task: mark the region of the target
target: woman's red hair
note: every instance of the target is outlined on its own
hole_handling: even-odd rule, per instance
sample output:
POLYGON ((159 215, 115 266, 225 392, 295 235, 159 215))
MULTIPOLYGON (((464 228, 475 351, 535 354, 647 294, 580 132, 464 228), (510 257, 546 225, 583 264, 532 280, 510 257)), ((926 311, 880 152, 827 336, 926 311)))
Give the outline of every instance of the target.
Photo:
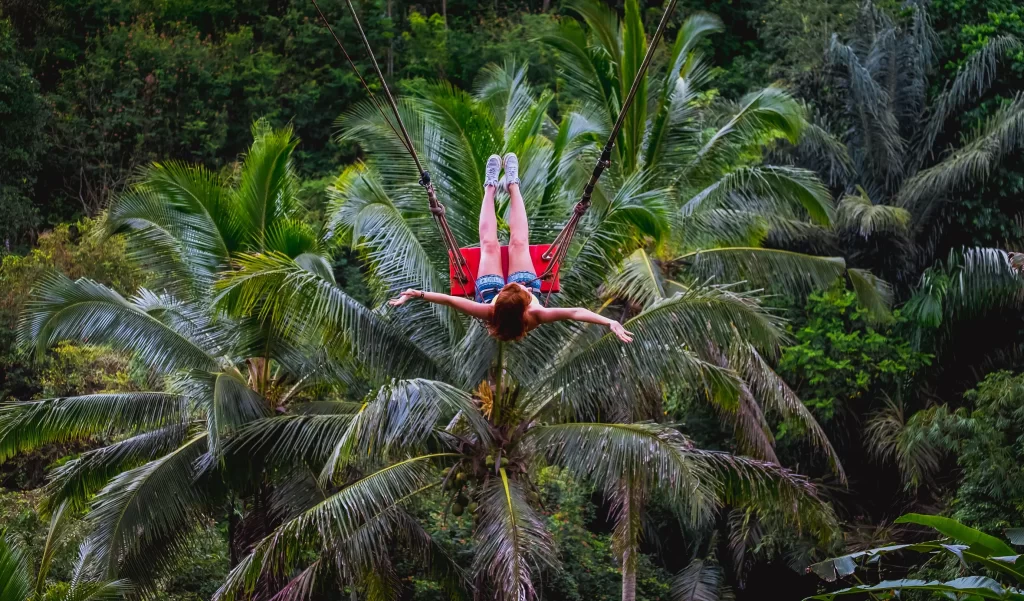
POLYGON ((533 299, 532 294, 521 286, 515 283, 509 283, 503 287, 496 297, 493 304, 494 308, 493 314, 487 325, 488 332, 496 338, 503 341, 515 341, 524 337, 527 331, 525 315, 527 310, 533 299))

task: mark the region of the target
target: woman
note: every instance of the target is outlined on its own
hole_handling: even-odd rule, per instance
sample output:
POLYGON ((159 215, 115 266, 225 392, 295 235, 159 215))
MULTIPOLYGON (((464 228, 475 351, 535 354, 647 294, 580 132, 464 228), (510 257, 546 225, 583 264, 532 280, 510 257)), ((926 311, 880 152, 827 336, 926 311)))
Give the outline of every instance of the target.
POLYGON ((541 305, 538 298, 540 291, 539 279, 534 271, 529 249, 528 221, 518 175, 518 160, 515 154, 509 153, 503 159, 495 154, 489 158, 486 165, 483 201, 479 221, 481 257, 475 286, 476 290, 475 301, 445 294, 408 289, 389 302, 390 306, 399 306, 414 298, 449 306, 470 316, 484 321, 490 334, 501 341, 516 341, 541 324, 564 320, 572 320, 606 326, 623 342, 631 342, 633 334, 625 329, 620 323, 583 308, 548 308, 541 305), (509 215, 510 238, 508 246, 509 274, 507 281, 502 274, 501 247, 497 237, 497 220, 494 201, 503 162, 507 187, 511 200, 509 215))

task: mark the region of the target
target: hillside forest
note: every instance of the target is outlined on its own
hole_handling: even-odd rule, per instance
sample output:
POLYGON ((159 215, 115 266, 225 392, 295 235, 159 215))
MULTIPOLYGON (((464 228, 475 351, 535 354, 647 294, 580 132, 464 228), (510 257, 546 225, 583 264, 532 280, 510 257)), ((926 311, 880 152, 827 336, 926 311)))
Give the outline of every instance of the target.
MULTIPOLYGON (((1024 599, 1024 319, 1024 5, 1014 0, 316 0, 0 0, 0 601, 167 601, 496 600, 749 601, 765 599, 1024 599), (409 146, 428 172, 455 241, 475 247, 488 155, 517 154, 532 244, 549 244, 569 220, 620 114, 608 163, 559 267, 560 291, 542 300, 556 307, 581 307, 623 324, 634 340, 623 344, 605 327, 566 320, 542 326, 518 342, 499 342, 479 323, 443 305, 387 303, 404 290, 449 291, 449 258, 409 146)), ((510 243, 510 182, 502 181, 495 198, 499 240, 510 243)))

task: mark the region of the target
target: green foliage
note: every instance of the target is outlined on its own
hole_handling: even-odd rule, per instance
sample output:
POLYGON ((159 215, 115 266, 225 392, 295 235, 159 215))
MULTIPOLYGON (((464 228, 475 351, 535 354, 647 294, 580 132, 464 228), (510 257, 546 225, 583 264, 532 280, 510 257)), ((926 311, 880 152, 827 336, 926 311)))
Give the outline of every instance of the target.
MULTIPOLYGON (((342 505, 326 522, 343 534, 323 545, 305 528, 292 561, 345 558, 343 573, 311 564, 289 580, 256 575, 260 587, 371 598, 413 573, 406 590, 419 600, 448 598, 451 582, 420 562, 442 547, 460 568, 473 568, 475 558, 501 557, 529 566, 526 578, 505 563, 475 559, 501 585, 533 587, 546 599, 617 599, 621 594, 623 549, 637 541, 636 516, 665 510, 669 500, 644 498, 643 491, 621 487, 615 471, 639 472, 638 465, 685 484, 681 464, 667 464, 670 453, 697 443, 776 461, 774 444, 804 435, 827 457, 842 480, 834 448, 807 408, 835 429, 843 416, 868 424, 864 445, 896 463, 912 487, 946 493, 958 517, 993 530, 1019 522, 1022 432, 1017 376, 993 374, 955 411, 942 406, 913 414, 922 372, 935 361, 928 336, 911 340, 910 318, 927 326, 992 306, 979 301, 1013 297, 1002 254, 978 252, 927 271, 910 306, 884 321, 891 289, 871 274, 846 267, 867 264, 895 272, 898 299, 917 283, 922 268, 952 244, 1021 238, 1014 218, 1024 184, 1010 161, 995 162, 1017 142, 1011 134, 1018 105, 1005 102, 1022 87, 1021 48, 1004 44, 997 70, 976 69, 1007 34, 1024 38, 1020 6, 1010 0, 935 0, 930 7, 939 34, 929 69, 905 51, 926 47, 913 6, 884 2, 893 20, 852 28, 853 5, 845 0, 683 0, 562 276, 564 300, 630 320, 644 344, 624 348, 588 329, 552 327, 504 350, 507 414, 486 420, 466 394, 487 374, 497 351, 473 326, 439 308, 373 309, 390 291, 411 285, 436 290, 446 287, 446 262, 405 158, 389 152, 389 132, 366 117, 362 91, 307 2, 0 0, 0 128, 17 143, 0 146, 0 241, 15 250, 40 229, 78 214, 95 214, 116 197, 112 224, 85 221, 38 236, 39 248, 25 256, 6 255, 0 268, 0 396, 73 398, 4 408, 25 436, 3 439, 16 447, 50 436, 61 443, 18 456, 3 464, 3 484, 39 487, 49 469, 54 481, 46 491, 83 505, 96 503, 82 527, 108 541, 127 540, 122 568, 167 601, 209 600, 248 548, 326 496, 361 501, 342 505), (481 518, 448 512, 452 495, 428 491, 421 505, 388 504, 353 482, 411 454, 445 449, 455 435, 491 445, 492 427, 534 433, 524 442, 505 436, 503 448, 520 450, 506 479, 492 478, 479 492, 493 502, 481 518), (32 288, 52 293, 44 343, 57 342, 39 363, 10 351, 17 319, 32 288), (777 317, 760 305, 760 290, 797 296, 847 278, 874 316, 838 287, 817 293, 792 316, 794 344, 775 355, 781 337, 777 317), (236 159, 250 145, 250 121, 265 117, 257 133, 288 123, 302 144, 284 134, 249 153, 265 159, 276 147, 282 160, 236 159), (812 173, 777 163, 779 149, 798 142, 832 193, 812 173), (896 91, 860 97, 863 87, 889 89, 885 56, 909 65, 896 91), (231 453, 240 431, 271 451, 266 462, 231 453), (142 273, 128 260, 124 240, 90 233, 98 229, 132 229, 131 254, 155 273, 142 273), (848 64, 824 54, 831 33, 852 41, 848 64), (963 479, 954 486, 934 481, 949 452, 963 479), (158 538, 118 539, 111 516, 158 538), (139 499, 165 499, 155 518, 120 489, 138 491, 139 499), (61 320, 80 300, 103 304, 103 309, 61 320), (395 542, 403 552, 384 561, 365 553, 395 542), (392 376, 429 374, 440 382, 388 382, 392 376), (953 81, 984 92, 943 95, 953 81), (50 269, 99 284, 48 279, 50 269), (760 88, 773 77, 787 78, 787 91, 760 88), (262 229, 256 225, 279 208, 286 218, 262 229), (868 125, 843 103, 870 110, 868 125), (58 342, 64 336, 120 348, 58 342), (406 518, 405 508, 419 518, 428 538, 406 518), (641 508, 616 514, 624 498, 641 508), (155 290, 132 298, 145 279, 155 290), (281 194, 255 195, 262 182, 281 194), (635 422, 651 415, 675 425, 635 422)), ((475 239, 482 158, 499 149, 520 151, 534 237, 551 236, 569 210, 662 8, 661 2, 409 4, 400 0, 368 0, 355 3, 390 82, 407 95, 400 101, 463 243, 475 239)), ((689 449, 715 501, 738 504, 693 538, 729 539, 679 572, 676 588, 729 595, 744 567, 770 556, 810 553, 788 521, 768 515, 791 500, 770 478, 781 477, 798 495, 811 489, 762 464, 689 449)), ((671 549, 644 544, 636 565, 637 599, 666 599, 674 555, 691 542, 677 540, 661 518, 671 549)), ((28 558, 42 553, 36 494, 1 497, 0 522, 23 536, 28 558)), ((346 44, 357 38, 345 4, 321 2, 346 44)), ((892 486, 883 502, 853 493, 869 513, 890 510, 892 486)), ((70 577, 72 544, 54 564, 54 579, 70 577)), ((434 485, 433 473, 373 482, 434 485)), ((57 601, 70 590, 61 581, 46 600, 57 601)), ((366 73, 362 48, 348 44, 366 73)))
POLYGON ((62 342, 52 349, 52 354, 39 371, 39 382, 42 396, 74 396, 98 392, 139 390, 146 375, 144 366, 134 363, 130 359, 107 348, 91 346, 80 346, 62 342))
POLYGON ((3 131, 4 141, 0 146, 0 213, 5 217, 0 224, 0 255, 24 243, 26 235, 38 225, 38 208, 33 206, 32 197, 40 168, 41 155, 48 149, 48 141, 43 132, 49 121, 49 108, 41 93, 39 84, 22 58, 11 22, 0 13, 0 131, 3 131))
POLYGON ((145 276, 126 256, 124 240, 120 237, 105 238, 101 235, 103 221, 85 219, 75 224, 63 224, 40 236, 34 249, 26 255, 4 255, 0 266, 0 401, 10 398, 29 399, 40 392, 45 378, 58 389, 86 393, 110 387, 119 372, 124 376, 130 370, 125 359, 95 349, 89 350, 68 345, 63 347, 63 364, 46 362, 34 364, 14 348, 15 332, 20 314, 33 289, 48 272, 57 271, 74 278, 85 277, 109 284, 115 289, 131 293, 141 284, 145 276))
POLYGON ((1019 525, 1020 508, 1024 505, 1024 467, 1024 452, 1018 444, 1024 434, 1024 375, 1001 371, 988 375, 963 397, 970 405, 948 417, 940 430, 953 441, 949 448, 954 452, 962 475, 951 505, 958 519, 991 531, 1019 525))
POLYGON ((31 584, 27 561, 22 550, 17 545, 12 543, 4 536, 0 541, 0 581, 3 585, 0 589, 0 600, 5 601, 25 601, 31 597, 31 584))
POLYGON ((812 565, 807 569, 829 582, 851 575, 857 568, 878 564, 885 555, 911 551, 924 554, 947 555, 958 560, 965 567, 980 569, 991 575, 964 575, 947 581, 916 579, 883 580, 875 585, 863 584, 822 594, 808 598, 830 601, 839 596, 875 593, 898 597, 902 591, 924 591, 947 596, 964 596, 969 599, 986 599, 1018 601, 1023 597, 1018 588, 1024 581, 1024 573, 1015 564, 1021 556, 1008 544, 1000 539, 946 517, 910 513, 895 520, 896 524, 915 524, 936 530, 946 538, 928 542, 909 544, 892 544, 831 559, 812 565))
POLYGON ((770 0, 762 10, 757 27, 758 33, 763 41, 769 57, 774 58, 768 68, 771 75, 785 77, 792 81, 799 81, 822 64, 830 37, 834 33, 846 33, 856 18, 859 3, 855 0, 770 0))
MULTIPOLYGON (((594 490, 572 479, 565 471, 554 468, 544 468, 538 473, 537 484, 543 506, 542 516, 558 545, 558 554, 562 569, 546 571, 539 579, 543 584, 542 598, 565 599, 569 601, 615 601, 621 597, 621 573, 617 565, 610 533, 599 533, 599 508, 592 501, 594 490)), ((468 561, 473 555, 472 529, 475 522, 470 514, 457 518, 443 513, 449 498, 435 494, 416 505, 415 513, 424 520, 431 535, 449 555, 459 561, 468 561)), ((639 562, 637 600, 642 601, 664 600, 668 592, 669 574, 656 564, 652 556, 644 554, 639 562)), ((441 601, 448 598, 441 587, 423 575, 413 579, 415 601, 441 601)))
POLYGON ((821 420, 830 421, 838 411, 864 415, 885 395, 896 396, 918 376, 922 369, 932 363, 933 356, 916 350, 906 335, 907 321, 900 311, 894 311, 894 322, 884 325, 872 324, 868 310, 857 304, 856 296, 849 290, 834 288, 811 294, 805 307, 806 317, 789 328, 796 344, 783 348, 778 371, 793 387, 803 401, 821 420))
MULTIPOLYGON (((945 66, 950 73, 994 37, 1011 35, 1024 40, 1024 8, 1019 3, 1005 0, 975 1, 936 0, 931 7, 938 26, 949 32, 944 38, 943 48, 947 58, 945 66)), ((1004 165, 983 184, 976 194, 965 195, 959 200, 954 214, 957 227, 952 241, 972 245, 995 246, 1006 240, 1019 238, 1022 233, 1013 218, 1018 211, 1016 204, 1024 194, 1024 173, 1014 165, 1004 165)), ((995 111, 1001 99, 1009 98, 1024 85, 1024 48, 1006 57, 994 82, 992 90, 978 106, 957 117, 963 127, 969 127, 989 116, 995 111)))
MULTIPOLYGON (((15 542, 25 553, 30 560, 30 569, 37 568, 39 560, 43 555, 46 544, 49 526, 47 520, 41 518, 36 509, 41 496, 39 491, 22 492, 0 489, 0 524, 4 525, 8 539, 15 542)), ((78 552, 78 544, 84 539, 85 531, 84 524, 79 520, 72 520, 66 526, 66 537, 63 544, 59 547, 50 565, 51 581, 67 581, 71 579, 78 552)))
MULTIPOLYGON (((41 0, 28 5, 6 0, 0 5, 0 125, 17 144, 0 148, 0 206, 10 218, 0 226, 0 241, 19 248, 41 224, 59 223, 83 215, 94 216, 131 182, 136 170, 155 160, 199 161, 215 171, 229 166, 248 143, 249 123, 262 116, 278 127, 289 123, 305 143, 294 159, 304 173, 322 177, 355 154, 352 147, 335 143, 331 123, 365 94, 310 3, 300 0, 246 2, 242 3, 177 1, 163 3, 41 0)), ((550 51, 542 45, 524 43, 555 27, 552 15, 494 9, 490 4, 463 6, 445 22, 436 5, 424 7, 397 0, 376 0, 356 3, 371 42, 390 80, 442 77, 469 88, 483 65, 515 57, 536 65, 535 75, 550 85, 555 80, 550 51)), ((364 73, 369 73, 369 60, 356 41, 355 27, 344 2, 325 0, 322 7, 364 73)))
POLYGON ((181 557, 179 561, 161 581, 160 589, 154 597, 158 601, 206 601, 211 598, 220 582, 222 582, 229 568, 228 540, 225 524, 212 525, 200 531, 191 541, 191 553, 181 557))

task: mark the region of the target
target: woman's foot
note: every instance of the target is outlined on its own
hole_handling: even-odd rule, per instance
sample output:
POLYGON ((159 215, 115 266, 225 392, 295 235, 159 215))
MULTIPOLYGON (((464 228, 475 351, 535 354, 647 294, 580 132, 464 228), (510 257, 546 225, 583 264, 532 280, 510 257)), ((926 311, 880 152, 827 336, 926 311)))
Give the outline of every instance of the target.
POLYGON ((507 153, 504 158, 505 182, 506 186, 514 184, 519 185, 521 182, 519 176, 519 165, 517 156, 513 153, 507 153))
POLYGON ((484 184, 485 188, 489 186, 497 187, 502 166, 502 158, 496 154, 490 156, 487 161, 485 168, 485 177, 484 184))

